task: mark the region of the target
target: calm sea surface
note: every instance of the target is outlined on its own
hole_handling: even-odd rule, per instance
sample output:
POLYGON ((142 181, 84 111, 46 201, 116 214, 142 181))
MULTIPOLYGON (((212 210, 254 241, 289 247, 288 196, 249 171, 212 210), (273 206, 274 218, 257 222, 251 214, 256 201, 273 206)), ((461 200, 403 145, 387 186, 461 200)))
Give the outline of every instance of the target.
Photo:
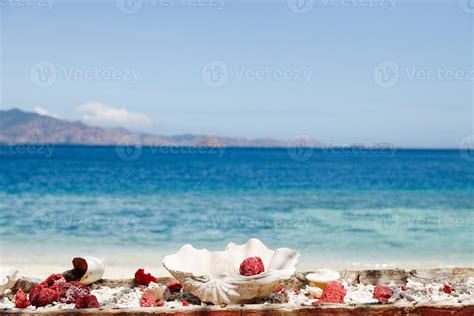
POLYGON ((358 149, 334 150, 239 149, 145 148, 135 152, 125 148, 105 147, 63 146, 11 147, 0 146, 0 249, 2 256, 84 252, 103 255, 115 251, 130 253, 171 253, 184 243, 219 250, 229 241, 242 242, 254 236, 273 247, 290 247, 298 249, 305 260, 352 263, 368 263, 433 262, 443 264, 474 264, 474 163, 464 159, 458 151, 378 150, 367 151, 358 149))

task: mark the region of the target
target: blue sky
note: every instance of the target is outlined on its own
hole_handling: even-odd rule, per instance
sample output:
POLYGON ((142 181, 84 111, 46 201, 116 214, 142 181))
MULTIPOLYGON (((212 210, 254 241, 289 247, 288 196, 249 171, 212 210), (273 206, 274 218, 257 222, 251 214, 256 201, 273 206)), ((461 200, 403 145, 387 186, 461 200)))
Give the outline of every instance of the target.
POLYGON ((269 1, 192 0, 128 0, 131 6, 125 8, 122 1, 89 1, 31 0, 0 0, 2 36, 2 84, 1 107, 48 112, 65 119, 79 119, 89 123, 104 126, 122 125, 133 130, 165 134, 189 133, 288 139, 303 133, 321 141, 339 144, 389 142, 410 147, 455 147, 464 136, 473 134, 472 87, 473 25, 474 11, 463 1, 342 0, 300 1, 298 7, 293 0, 269 1), (49 77, 38 78, 41 72, 49 77))

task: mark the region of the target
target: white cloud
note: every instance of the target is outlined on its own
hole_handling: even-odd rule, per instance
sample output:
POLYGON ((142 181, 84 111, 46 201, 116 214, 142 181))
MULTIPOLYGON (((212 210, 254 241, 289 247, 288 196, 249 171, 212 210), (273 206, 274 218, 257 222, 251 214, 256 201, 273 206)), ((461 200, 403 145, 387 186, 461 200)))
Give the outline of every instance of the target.
POLYGON ((44 108, 40 106, 35 106, 33 110, 33 112, 37 113, 38 114, 43 116, 47 116, 55 118, 59 118, 59 115, 50 112, 44 108))
POLYGON ((131 112, 124 108, 116 108, 97 102, 90 102, 79 105, 76 109, 81 115, 81 118, 86 124, 109 127, 114 127, 118 126, 131 129, 138 129, 143 130, 151 127, 153 122, 148 116, 142 113, 135 112, 131 112))

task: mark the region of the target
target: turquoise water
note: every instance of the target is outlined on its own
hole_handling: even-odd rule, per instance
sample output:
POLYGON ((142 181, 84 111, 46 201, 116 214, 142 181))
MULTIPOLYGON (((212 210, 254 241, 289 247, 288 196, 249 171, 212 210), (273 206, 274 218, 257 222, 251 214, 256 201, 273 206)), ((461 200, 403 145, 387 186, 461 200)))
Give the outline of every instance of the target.
POLYGON ((305 260, 353 263, 395 263, 406 262, 473 265, 474 258, 474 165, 456 151, 388 150, 319 150, 295 153, 284 149, 232 149, 142 148, 138 156, 124 156, 124 148, 105 147, 61 146, 20 148, 3 146, 0 151, 0 249, 3 255, 15 255, 89 252, 104 255, 118 251, 146 254, 173 252, 184 243, 219 250, 229 241, 242 242, 254 236, 273 247, 291 247, 299 250, 305 260))

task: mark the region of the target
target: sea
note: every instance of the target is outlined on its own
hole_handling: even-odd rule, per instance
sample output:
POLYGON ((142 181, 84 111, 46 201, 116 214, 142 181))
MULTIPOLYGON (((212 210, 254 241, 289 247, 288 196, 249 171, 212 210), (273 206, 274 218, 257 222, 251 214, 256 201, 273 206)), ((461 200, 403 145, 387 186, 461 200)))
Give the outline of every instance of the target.
POLYGON ((409 150, 361 147, 316 149, 306 148, 149 147, 29 145, 4 146, 0 147, 0 256, 5 257, 31 256, 41 260, 42 256, 89 254, 106 257, 119 253, 124 263, 131 257, 160 256, 176 252, 182 245, 189 243, 198 248, 222 250, 228 242, 243 243, 250 238, 258 238, 271 248, 287 247, 299 250, 302 262, 314 266, 363 267, 442 266, 473 266, 474 259, 474 155, 456 150, 409 150))

